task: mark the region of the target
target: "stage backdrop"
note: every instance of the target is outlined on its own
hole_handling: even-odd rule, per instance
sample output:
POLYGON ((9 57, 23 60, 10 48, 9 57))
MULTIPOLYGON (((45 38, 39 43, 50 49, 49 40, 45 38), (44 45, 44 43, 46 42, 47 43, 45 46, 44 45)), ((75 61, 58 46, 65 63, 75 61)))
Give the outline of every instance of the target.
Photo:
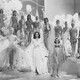
MULTIPOLYGON (((51 21, 53 21, 53 19, 55 15, 68 14, 74 14, 74 0, 45 0, 45 7, 46 15, 48 16, 51 21)), ((80 0, 76 0, 79 2, 80 2, 80 0)))
POLYGON ((75 12, 75 13, 80 12, 80 0, 74 0, 75 4, 74 3, 75 10, 74 8, 75 12))
POLYGON ((35 17, 36 13, 36 10, 38 10, 39 15, 40 19, 43 19, 43 15, 42 8, 44 8, 44 0, 19 0, 22 2, 23 8, 22 6, 22 11, 26 13, 27 15, 26 6, 27 5, 31 5, 32 7, 32 15, 34 15, 35 17))

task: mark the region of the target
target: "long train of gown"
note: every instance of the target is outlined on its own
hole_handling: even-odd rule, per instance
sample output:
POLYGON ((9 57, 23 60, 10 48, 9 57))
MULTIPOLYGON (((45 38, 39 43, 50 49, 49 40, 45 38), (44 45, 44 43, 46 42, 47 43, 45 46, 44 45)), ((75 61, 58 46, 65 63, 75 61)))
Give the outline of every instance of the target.
POLYGON ((13 63, 14 67, 18 70, 30 70, 31 66, 30 67, 30 62, 29 58, 28 53, 26 53, 24 49, 23 50, 20 46, 16 45, 14 45, 12 46, 14 50, 14 54, 13 63))
POLYGON ((33 63, 33 50, 34 46, 32 42, 31 42, 25 50, 25 56, 27 56, 27 59, 28 57, 30 67, 33 72, 35 71, 33 63))

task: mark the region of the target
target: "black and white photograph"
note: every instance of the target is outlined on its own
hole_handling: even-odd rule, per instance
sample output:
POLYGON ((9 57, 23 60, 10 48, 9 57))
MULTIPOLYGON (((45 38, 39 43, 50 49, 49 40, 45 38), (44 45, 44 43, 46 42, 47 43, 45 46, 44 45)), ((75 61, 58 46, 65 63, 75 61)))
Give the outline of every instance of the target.
POLYGON ((80 0, 0 0, 0 80, 80 80, 80 0))

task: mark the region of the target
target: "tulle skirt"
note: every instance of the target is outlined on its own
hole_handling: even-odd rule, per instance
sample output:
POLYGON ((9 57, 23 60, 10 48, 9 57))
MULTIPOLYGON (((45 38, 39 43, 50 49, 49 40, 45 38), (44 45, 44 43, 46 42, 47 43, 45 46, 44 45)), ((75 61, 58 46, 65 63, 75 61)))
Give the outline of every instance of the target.
POLYGON ((28 64, 31 70, 31 71, 35 72, 35 69, 33 63, 33 50, 34 46, 33 43, 30 43, 26 49, 25 50, 25 56, 27 56, 28 60, 27 62, 30 64, 28 64))
POLYGON ((48 58, 47 57, 49 52, 47 50, 43 45, 41 45, 37 46, 35 49, 34 47, 33 56, 33 63, 36 70, 37 68, 38 73, 41 74, 48 74, 48 70, 47 63, 48 58))
POLYGON ((16 45, 12 45, 10 48, 10 52, 14 51, 13 52, 13 56, 12 60, 13 58, 12 64, 13 62, 13 67, 18 70, 21 71, 25 70, 25 71, 30 69, 29 57, 27 56, 25 50, 20 47, 21 46, 16 45))

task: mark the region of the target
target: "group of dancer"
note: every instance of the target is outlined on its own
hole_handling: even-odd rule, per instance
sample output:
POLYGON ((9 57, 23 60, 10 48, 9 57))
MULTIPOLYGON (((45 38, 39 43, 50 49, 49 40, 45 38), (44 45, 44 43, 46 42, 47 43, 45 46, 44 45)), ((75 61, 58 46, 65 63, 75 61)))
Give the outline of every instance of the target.
MULTIPOLYGON (((55 23, 57 24, 53 25, 50 23, 47 17, 44 18, 44 20, 40 20, 39 17, 40 16, 35 16, 35 21, 33 21, 30 14, 27 15, 27 19, 25 21, 24 15, 21 15, 21 19, 19 20, 17 15, 17 11, 14 10, 12 13, 12 15, 9 22, 10 22, 8 26, 6 25, 5 20, 7 19, 4 14, 3 9, 0 9, 0 67, 3 71, 3 69, 7 69, 14 70, 14 69, 18 71, 25 71, 30 70, 34 72, 36 74, 47 74, 51 73, 51 76, 55 76, 59 77, 58 73, 59 69, 62 64, 67 58, 68 57, 78 57, 78 58, 80 57, 76 55, 79 53, 80 53, 80 49, 79 42, 80 44, 79 38, 80 34, 79 27, 75 27, 78 26, 79 26, 79 21, 78 19, 78 24, 77 26, 74 18, 72 18, 70 23, 69 24, 67 20, 64 20, 63 24, 61 24, 61 20, 57 19, 55 23), (50 43, 54 44, 53 46, 49 47, 49 41, 50 37, 52 37, 50 33, 53 32, 54 32, 54 40, 50 43), (50 51, 51 47, 53 50, 53 52, 50 51)), ((78 15, 80 18, 80 13, 78 15)))
POLYGON ((80 13, 76 14, 75 13, 72 17, 72 15, 66 16, 65 17, 62 21, 61 18, 58 18, 56 21, 56 27, 54 23, 54 26, 55 37, 54 42, 54 48, 53 52, 50 56, 51 60, 50 63, 51 61, 51 66, 52 72, 51 76, 59 77, 59 70, 61 66, 67 59, 69 57, 77 59, 80 59, 80 13))
MULTIPOLYGON (((21 19, 19 20, 18 21, 17 15, 17 11, 13 11, 12 14, 10 21, 10 23, 8 27, 6 27, 6 25, 4 21, 3 12, 2 8, 1 10, 0 17, 1 15, 0 21, 1 19, 0 23, 1 27, 0 25, 0 47, 1 45, 0 54, 0 68, 2 69, 6 69, 4 68, 8 69, 13 70, 15 69, 19 71, 25 71, 30 70, 37 74, 47 74, 48 72, 47 62, 48 58, 47 58, 49 53, 48 49, 45 47, 44 40, 44 34, 46 34, 46 30, 48 34, 50 30, 50 26, 48 22, 48 18, 45 18, 44 21, 44 25, 45 25, 44 29, 40 21, 39 20, 38 16, 35 17, 36 21, 34 22, 32 21, 30 13, 28 16, 27 14, 27 21, 25 21, 24 16, 25 15, 21 15, 21 19), (4 25, 2 23, 3 21, 4 25)), ((47 40, 46 41, 47 43, 47 40)))

